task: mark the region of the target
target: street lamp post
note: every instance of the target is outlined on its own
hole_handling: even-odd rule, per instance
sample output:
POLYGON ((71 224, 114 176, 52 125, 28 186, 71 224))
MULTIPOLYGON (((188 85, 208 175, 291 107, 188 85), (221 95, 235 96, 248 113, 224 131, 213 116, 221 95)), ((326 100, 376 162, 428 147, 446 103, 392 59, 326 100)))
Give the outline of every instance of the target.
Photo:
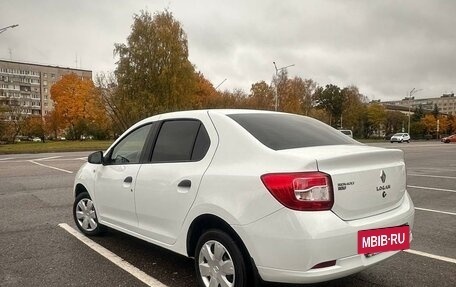
POLYGON ((422 90, 423 89, 418 89, 418 90, 414 88, 409 92, 409 96, 408 99, 409 103, 408 120, 408 133, 410 136, 410 126, 411 120, 410 122, 411 115, 410 117, 411 109, 411 101, 412 95, 422 90))
POLYGON ((3 28, 0 28, 0 33, 2 33, 6 31, 7 29, 14 28, 20 25, 16 24, 15 25, 11 25, 3 28))
MULTIPOLYGON (((279 71, 281 71, 293 66, 295 66, 295 64, 292 64, 281 68, 277 68, 276 64, 274 61, 273 63, 275 70, 277 79, 278 77, 279 71)), ((275 102, 275 111, 279 110, 278 109, 278 84, 276 84, 275 102)))

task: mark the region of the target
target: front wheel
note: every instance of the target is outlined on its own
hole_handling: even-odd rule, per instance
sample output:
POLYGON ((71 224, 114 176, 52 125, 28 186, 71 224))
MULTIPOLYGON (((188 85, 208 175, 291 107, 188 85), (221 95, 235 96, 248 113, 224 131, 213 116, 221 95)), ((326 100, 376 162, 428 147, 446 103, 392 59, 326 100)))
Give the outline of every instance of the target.
POLYGON ((220 230, 213 229, 206 232, 199 239, 196 247, 195 256, 195 267, 199 286, 204 287, 247 287, 247 269, 241 252, 235 241, 226 233, 220 230))
POLYGON ((88 192, 81 192, 76 198, 74 202, 73 209, 73 216, 76 224, 79 230, 86 235, 93 236, 101 234, 104 228, 98 223, 97 215, 94 204, 88 192))

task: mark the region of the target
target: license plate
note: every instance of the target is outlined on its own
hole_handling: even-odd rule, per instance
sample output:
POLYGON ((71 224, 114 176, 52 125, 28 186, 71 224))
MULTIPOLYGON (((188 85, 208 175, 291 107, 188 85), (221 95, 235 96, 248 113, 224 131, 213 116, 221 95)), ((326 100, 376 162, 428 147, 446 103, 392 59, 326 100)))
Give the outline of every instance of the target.
POLYGON ((392 227, 386 228, 367 230, 358 231, 358 254, 372 254, 381 252, 402 250, 410 248, 410 227, 405 225, 405 226, 392 227))

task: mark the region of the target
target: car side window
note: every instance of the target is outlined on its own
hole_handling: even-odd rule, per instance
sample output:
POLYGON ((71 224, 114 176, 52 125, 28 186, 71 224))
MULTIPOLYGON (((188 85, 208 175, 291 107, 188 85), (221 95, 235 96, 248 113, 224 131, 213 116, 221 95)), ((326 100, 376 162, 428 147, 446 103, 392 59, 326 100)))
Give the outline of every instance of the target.
POLYGON ((191 161, 198 161, 204 158, 210 146, 210 139, 208 134, 203 124, 201 124, 198 133, 193 150, 191 161))
POLYGON ((150 124, 141 127, 137 129, 130 133, 117 144, 110 155, 109 162, 111 164, 139 164, 143 148, 149 133, 152 125, 150 124))
POLYGON ((162 125, 157 138, 152 156, 152 162, 172 162, 193 161, 197 161, 202 159, 206 153, 210 143, 209 138, 205 129, 201 122, 196 120, 173 120, 164 122, 162 125))

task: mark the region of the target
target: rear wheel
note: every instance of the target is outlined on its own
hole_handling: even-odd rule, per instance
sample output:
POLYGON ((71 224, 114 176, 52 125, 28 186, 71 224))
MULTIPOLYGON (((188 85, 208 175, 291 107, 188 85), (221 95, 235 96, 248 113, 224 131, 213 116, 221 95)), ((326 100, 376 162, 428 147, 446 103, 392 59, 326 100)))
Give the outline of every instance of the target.
POLYGON ((98 235, 102 233, 103 228, 98 222, 97 215, 94 204, 89 195, 88 192, 81 192, 76 198, 74 202, 73 209, 73 216, 76 224, 79 230, 83 233, 90 236, 98 235))
POLYGON ((199 286, 204 287, 247 287, 247 269, 241 252, 235 241, 226 233, 220 230, 212 229, 203 234, 198 241, 195 253, 195 267, 199 286))

